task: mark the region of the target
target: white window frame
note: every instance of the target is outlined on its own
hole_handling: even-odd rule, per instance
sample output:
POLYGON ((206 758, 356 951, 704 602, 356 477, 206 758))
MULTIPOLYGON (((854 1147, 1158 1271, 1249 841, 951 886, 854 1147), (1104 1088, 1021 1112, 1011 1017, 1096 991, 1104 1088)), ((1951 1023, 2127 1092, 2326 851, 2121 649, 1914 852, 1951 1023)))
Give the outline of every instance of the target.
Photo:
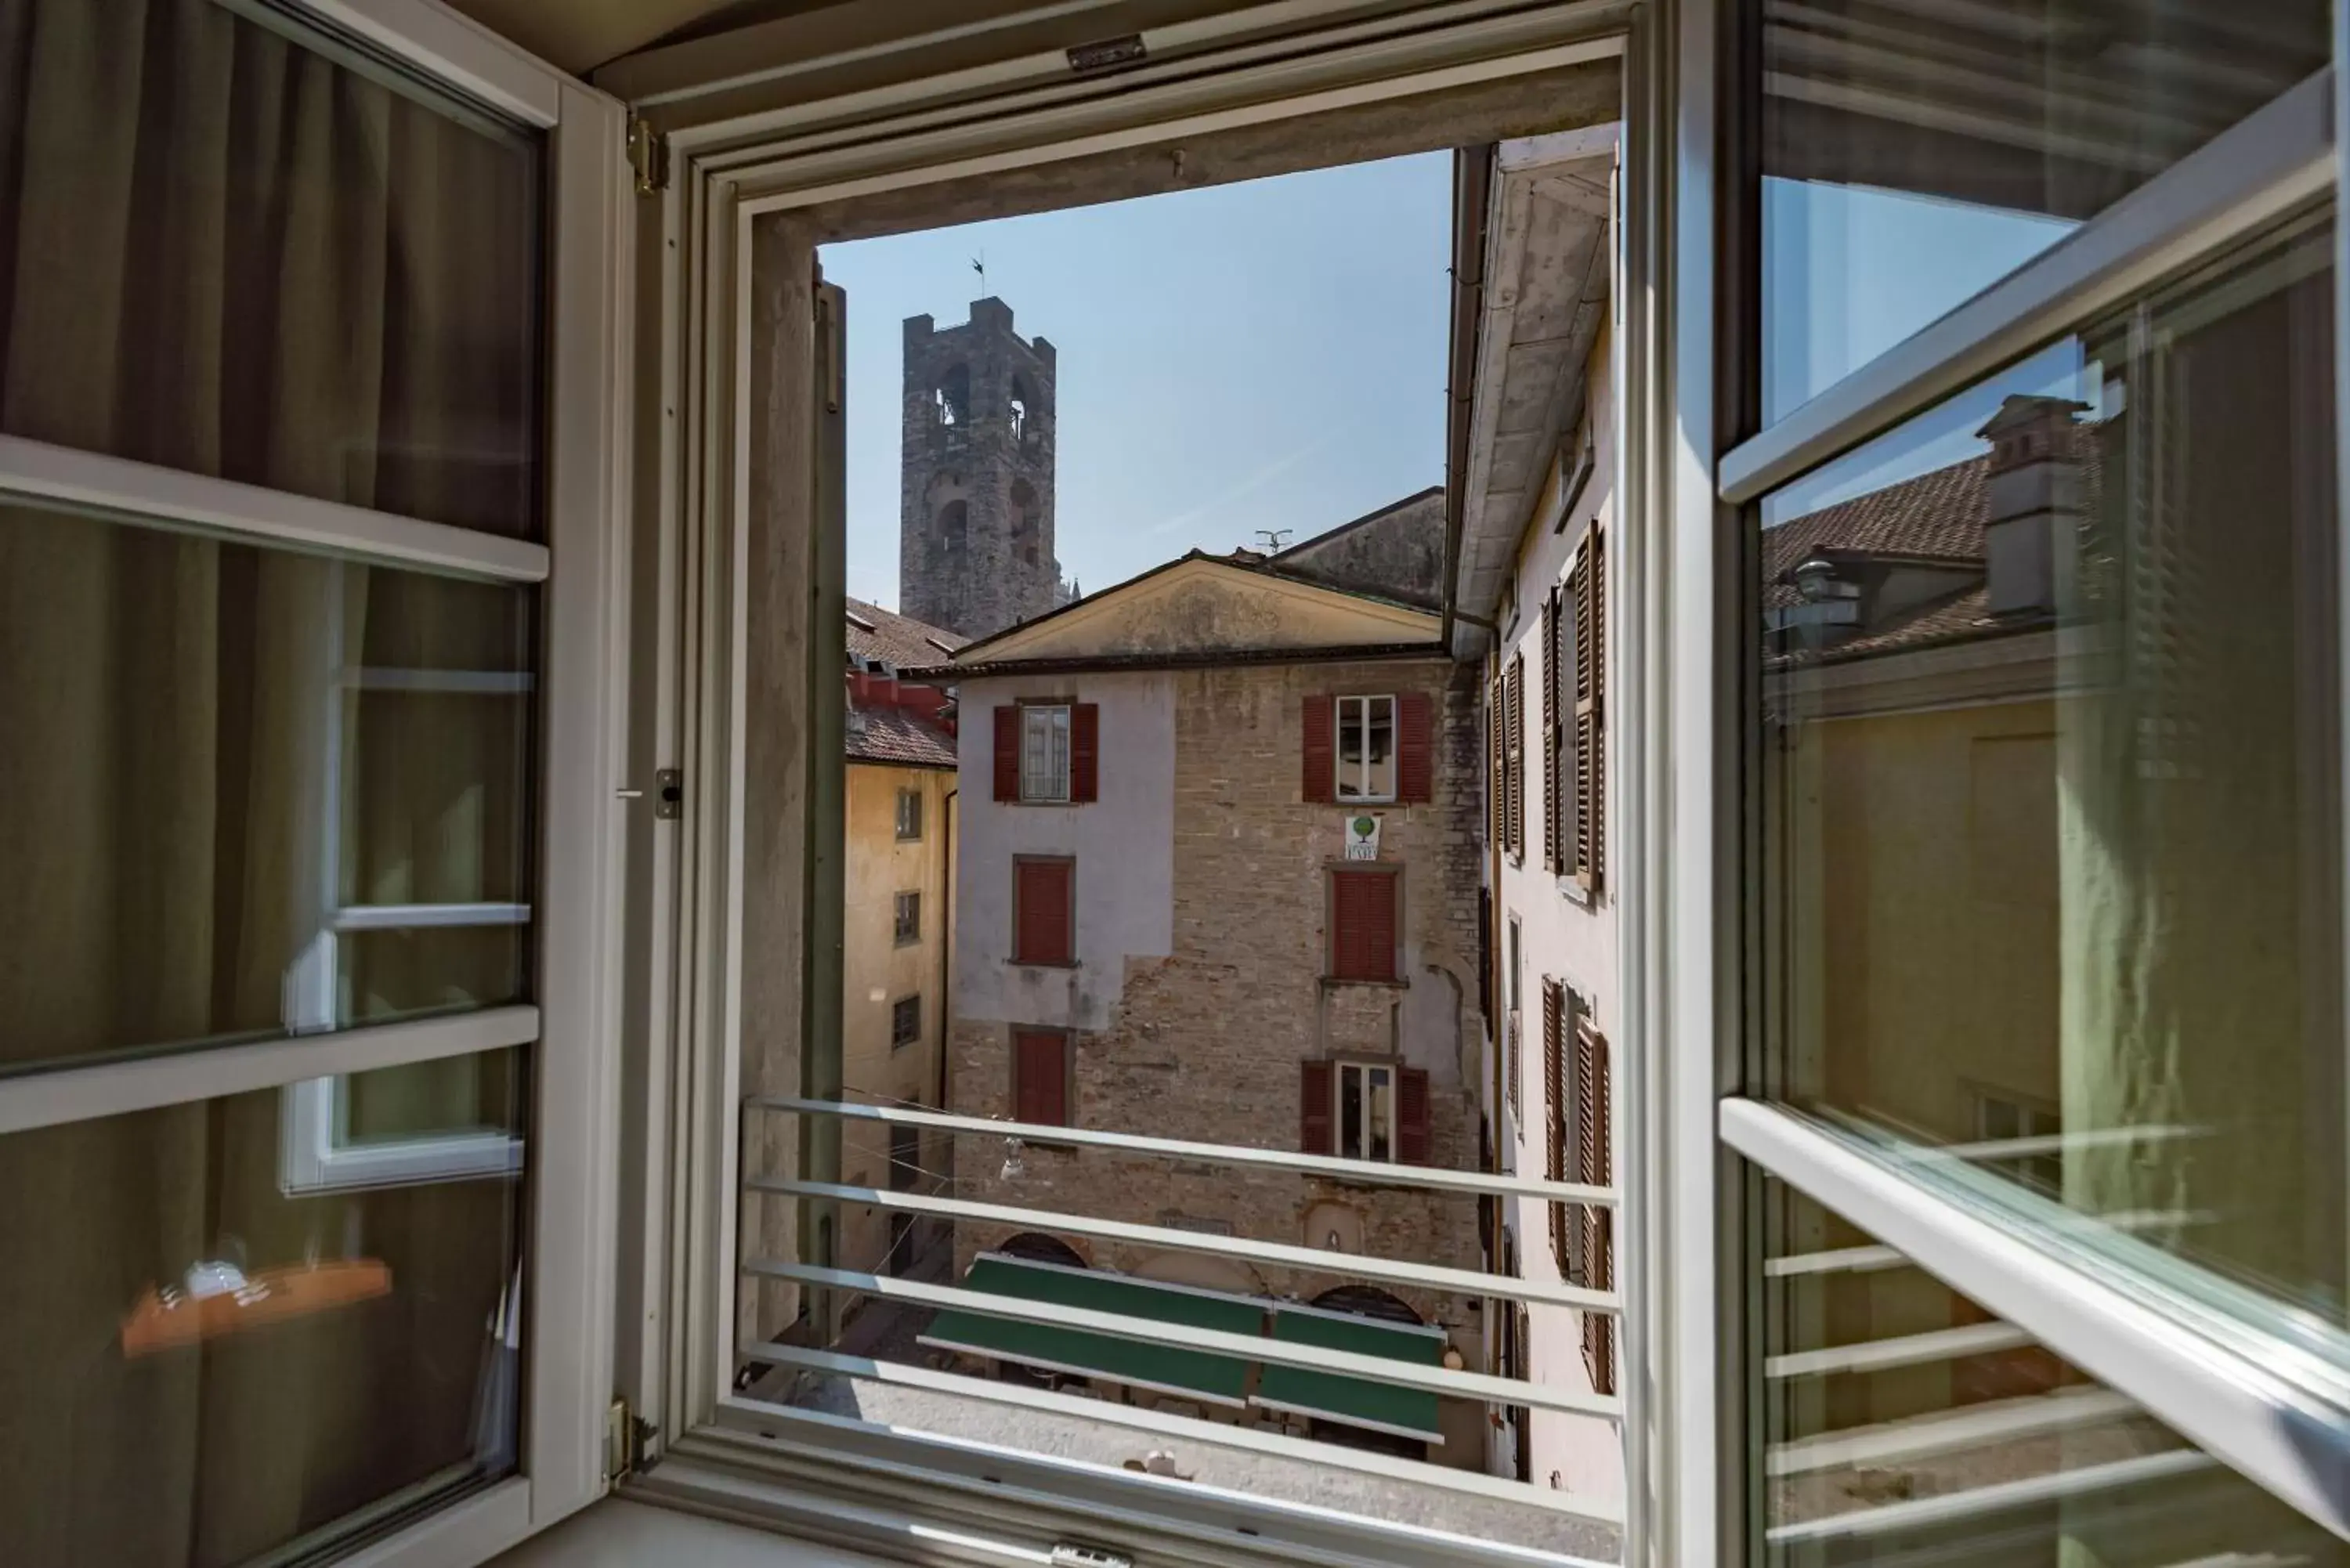
POLYGON ((1027 804, 1064 805, 1072 802, 1073 778, 1071 742, 1074 703, 1067 702, 1023 702, 1016 707, 1020 719, 1019 779, 1021 802, 1027 804), (1034 763, 1042 772, 1031 771, 1034 763))
MULTIPOLYGON (((1483 5, 1392 17, 1350 9, 1310 57, 1295 57, 1287 39, 1263 47, 1250 32, 1326 25, 1279 5, 1210 20, 1185 34, 1182 57, 1144 61, 1121 75, 1114 99, 1051 57, 1045 70, 992 76, 1005 110, 986 124, 931 113, 943 84, 925 82, 840 103, 810 88, 809 62, 790 65, 792 94, 740 119, 686 125, 669 138, 672 185, 663 202, 660 239, 674 245, 664 317, 681 341, 678 504, 701 576, 689 589, 713 618, 690 653, 693 795, 686 815, 687 860, 706 871, 681 914, 698 932, 680 980, 676 1051, 664 1081, 691 1089, 678 1123, 693 1130, 658 1223, 700 1254, 669 1269, 665 1302, 681 1317, 671 1370, 647 1364, 663 1462, 637 1483, 641 1494, 727 1508, 793 1532, 897 1550, 908 1517, 956 1518, 993 1535, 1046 1528, 1008 1497, 1013 1487, 1080 1504, 1085 1517, 1179 1558, 1196 1558, 1206 1529, 1218 1554, 1264 1563, 1308 1555, 1398 1563, 1418 1560, 1427 1542, 1407 1529, 1267 1500, 1218 1495, 1211 1518, 1192 1497, 1094 1466, 900 1430, 872 1431, 750 1399, 736 1392, 740 1245, 733 1198, 746 1181, 776 1192, 733 1135, 742 1124, 746 971, 743 889, 727 872, 746 805, 750 653, 783 608, 764 579, 743 580, 743 551, 777 551, 754 520, 750 454, 764 438, 744 399, 768 370, 754 346, 785 344, 779 375, 821 370, 822 314, 812 331, 796 316, 801 295, 777 300, 750 286, 765 214, 836 200, 1299 117, 1602 60, 1627 60, 1640 73, 1640 10, 1569 1, 1507 12, 1483 5), (1202 76, 1197 52, 1229 48, 1228 69, 1202 76), (1246 1517, 1248 1542, 1233 1545, 1234 1516, 1246 1517), (891 1501, 877 1512, 865 1500, 886 1489, 891 1501)), ((663 59, 622 61, 608 82, 644 108, 694 95, 663 59)), ((1448 1552, 1498 1568, 1523 1553, 1456 1537, 1448 1552)), ((1626 1361, 1637 1369, 1639 1337, 1631 1334, 1626 1361)), ((667 400, 639 403, 658 417, 667 400)))
POLYGON ((1338 1058, 1332 1063, 1332 1120, 1333 1149, 1342 1158, 1374 1164, 1399 1164, 1400 1121, 1399 1116, 1401 1064, 1394 1060, 1338 1058), (1367 1151, 1374 1127, 1371 1074, 1383 1072, 1387 1077, 1387 1157, 1383 1159, 1367 1153, 1346 1155, 1347 1124, 1345 1090, 1349 1077, 1359 1079, 1360 1105, 1364 1107, 1361 1147, 1367 1151))
MULTIPOLYGON (((619 657, 627 465, 625 302, 630 291, 622 107, 433 0, 295 0, 298 8, 546 135, 545 191, 549 218, 545 275, 547 406, 542 544, 0 434, 0 494, 99 512, 130 524, 186 525, 265 548, 330 552, 349 560, 544 587, 536 813, 540 849, 536 918, 511 905, 319 912, 321 931, 401 923, 530 923, 536 940, 536 1002, 350 1029, 315 1031, 328 971, 306 963, 287 997, 286 1038, 77 1065, 0 1081, 0 1136, 238 1094, 279 1089, 305 1149, 286 1171, 335 1187, 375 1161, 371 1182, 412 1178, 378 1147, 334 1143, 331 1084, 346 1075, 519 1047, 533 1047, 529 1207, 522 1226, 519 1345, 525 1360, 517 1472, 361 1548, 345 1561, 369 1568, 463 1568, 485 1561, 600 1495, 613 1331, 611 1235, 618 1195, 611 1109, 618 1073, 619 790, 624 683, 619 657)), ((430 1150, 426 1179, 451 1179, 463 1164, 515 1158, 504 1137, 430 1150)), ((359 671, 349 680, 416 680, 391 672, 359 671)))
POLYGON ((901 843, 916 843, 923 840, 925 826, 922 791, 911 788, 900 788, 897 794, 896 839, 901 843))
POLYGON ((1392 804, 1399 795, 1400 732, 1399 704, 1393 693, 1337 697, 1335 701, 1333 759, 1335 800, 1345 805, 1392 804), (1389 742, 1384 764, 1384 788, 1376 787, 1383 781, 1373 775, 1369 749, 1374 703, 1386 705, 1389 742), (1347 736, 1350 722, 1357 731, 1362 784, 1361 793, 1351 793, 1347 776, 1347 736))
MULTIPOLYGON (((1627 1228, 1672 1240, 1654 1288, 1674 1338, 1659 1356, 1675 1499, 1666 1521, 1683 1556, 1703 1550, 1742 1562, 1761 1512, 1749 1490, 1741 1417, 1762 1345, 1735 1307, 1761 1258, 1741 1228, 1742 1187, 1759 1171, 1783 1180, 2167 1423, 2186 1438, 2337 1534, 2350 1535, 2350 1501, 2328 1480, 2350 1463, 2350 1380, 2297 1342, 2263 1331, 2260 1313, 2226 1311, 2127 1277, 1990 1190, 2010 1183, 1974 1172, 1982 1188, 1918 1178, 1921 1167, 1874 1157, 1846 1131, 1744 1093, 1747 1070, 1737 921, 1720 919, 1724 888, 1742 887, 1742 651, 1722 607, 1741 600, 1742 507, 1901 424, 2041 346, 2113 311, 2311 201, 2331 197, 2337 215, 2335 370, 2350 363, 2350 278, 2338 237, 2350 182, 2331 130, 2350 99, 2345 35, 2335 32, 2334 67, 2289 89, 2001 279, 1738 445, 1717 440, 1715 388, 1739 370, 1713 334, 1717 106, 1707 94, 1682 100, 1677 120, 1672 377, 1661 475, 1673 496, 1661 570, 1674 586, 1653 623, 1643 595, 1621 599, 1622 657, 1614 661, 1632 743, 1610 751, 1635 775, 1625 799, 1627 976, 1627 1031, 1652 1016, 1668 1021, 1659 1136, 1628 1162, 1627 1202, 1647 1183, 1660 1195, 1655 1225, 1627 1228), (1647 677, 1642 649, 1706 651, 1669 660, 1671 718, 1662 767, 1647 766, 1638 743, 1647 677), (1635 909, 1653 885, 1663 896, 1653 944, 1635 909), (1666 1165, 1661 1149, 1712 1149, 1713 1156, 1666 1165)), ((1679 40, 1681 80, 1712 81, 1722 47, 1716 16, 1700 8, 1679 40)), ((2337 402, 2337 450, 2350 452, 2350 408, 2337 402)), ((1618 1057, 1631 1082, 1647 1052, 1631 1048, 1618 1057)), ((2336 592, 2350 603, 2350 566, 2336 592)))

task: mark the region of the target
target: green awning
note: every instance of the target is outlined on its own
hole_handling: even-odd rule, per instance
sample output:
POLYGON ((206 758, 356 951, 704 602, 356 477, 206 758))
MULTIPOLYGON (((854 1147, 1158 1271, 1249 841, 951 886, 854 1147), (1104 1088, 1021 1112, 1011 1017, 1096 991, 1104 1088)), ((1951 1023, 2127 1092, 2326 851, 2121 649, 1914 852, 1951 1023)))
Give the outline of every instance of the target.
MULTIPOLYGON (((1244 1407, 1253 1364, 1243 1359, 1064 1327, 992 1317, 963 1309, 942 1309, 918 1343, 1014 1361, 1035 1367, 1107 1379, 1235 1407, 1244 1407)), ((975 1260, 963 1282, 968 1288, 1169 1324, 1255 1336, 1262 1334, 1265 1303, 1246 1298, 1140 1281, 1123 1275, 986 1254, 975 1260)))
MULTIPOLYGON (((1434 1393, 1161 1344, 993 1316, 968 1308, 939 1311, 919 1344, 1240 1407, 1249 1404, 1440 1443, 1434 1393)), ((1447 1340, 1443 1332, 1124 1275, 988 1253, 976 1259, 962 1282, 971 1289, 1193 1328, 1260 1337, 1270 1329, 1274 1338, 1439 1366, 1447 1340)))
MULTIPOLYGON (((1437 1396, 1432 1392, 1291 1366, 1265 1364, 1253 1402, 1272 1409, 1334 1420, 1440 1444, 1437 1396)), ((1277 1339, 1430 1366, 1440 1366, 1447 1337, 1440 1331, 1285 1304, 1276 1309, 1273 1334, 1277 1339)))

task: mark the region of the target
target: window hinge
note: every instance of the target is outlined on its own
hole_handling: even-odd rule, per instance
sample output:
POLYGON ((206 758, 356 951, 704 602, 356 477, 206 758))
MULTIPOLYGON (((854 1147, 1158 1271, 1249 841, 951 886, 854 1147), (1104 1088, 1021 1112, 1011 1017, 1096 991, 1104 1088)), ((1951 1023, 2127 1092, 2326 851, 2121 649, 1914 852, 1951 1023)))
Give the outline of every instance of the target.
POLYGON ((629 161, 636 175, 636 187, 639 194, 652 194, 667 188, 669 176, 669 150, 666 139, 647 120, 632 115, 628 121, 627 140, 629 161))
POLYGON ((659 1429, 651 1423, 634 1417, 626 1398, 615 1398, 608 1407, 605 1441, 605 1480, 608 1488, 647 1467, 648 1450, 659 1429))

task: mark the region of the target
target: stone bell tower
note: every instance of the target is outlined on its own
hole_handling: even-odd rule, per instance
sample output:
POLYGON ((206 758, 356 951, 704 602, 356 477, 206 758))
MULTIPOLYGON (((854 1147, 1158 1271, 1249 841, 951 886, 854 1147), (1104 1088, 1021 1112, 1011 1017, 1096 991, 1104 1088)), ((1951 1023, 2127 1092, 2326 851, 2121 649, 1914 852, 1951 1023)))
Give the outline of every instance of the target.
POLYGON ((997 297, 972 301, 968 323, 938 330, 927 314, 904 320, 899 610, 911 618, 977 639, 1047 612, 1065 600, 1055 547, 1055 348, 1042 337, 1024 341, 1014 330, 1013 310, 997 297))

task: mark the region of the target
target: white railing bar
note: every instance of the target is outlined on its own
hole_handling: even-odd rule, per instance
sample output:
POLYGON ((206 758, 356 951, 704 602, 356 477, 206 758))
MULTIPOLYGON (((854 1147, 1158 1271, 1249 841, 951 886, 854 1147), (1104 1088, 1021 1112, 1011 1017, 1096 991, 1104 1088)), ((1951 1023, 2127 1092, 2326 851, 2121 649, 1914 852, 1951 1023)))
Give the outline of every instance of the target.
POLYGON ((433 928, 486 927, 527 924, 533 919, 533 906, 525 903, 419 903, 415 904, 345 906, 331 911, 327 923, 338 933, 433 928))
POLYGON ((527 695, 536 691, 537 676, 526 671, 414 669, 369 666, 355 668, 346 672, 346 684, 362 691, 460 695, 527 695))
POLYGON ((2328 69, 2301 82, 2142 185, 2040 255, 1846 377, 1722 457, 1717 476, 1722 499, 1740 505, 1872 439, 2064 332, 2120 304, 2197 254, 2324 193, 2332 185, 2332 78, 2328 69))
POLYGON ((1953 1493, 1774 1527, 1766 1532, 1766 1540, 1774 1547, 1939 1526, 1997 1511, 2076 1497, 2085 1493, 2167 1480, 2218 1467, 2218 1461, 2198 1449, 2183 1449, 1984 1486, 1953 1493))
POLYGON ((1773 1446, 1766 1457, 1767 1474, 1791 1476, 1853 1466, 1906 1461, 1969 1448, 1983 1443, 2102 1423, 2142 1414, 2141 1407, 2125 1397, 2099 1388, 2073 1388, 1920 1417, 1825 1433, 1773 1446))
POLYGON ((2334 1480, 2350 1462, 2350 1428, 2344 1426, 2339 1367, 2290 1336, 2250 1330, 2235 1313, 2220 1321, 2201 1299, 2167 1291, 2098 1249, 2074 1263, 2064 1241, 2023 1225, 1997 1204, 1946 1193, 1936 1183, 1887 1163, 1880 1150, 1786 1107, 1733 1097, 1717 1106, 1719 1131, 1727 1147, 1908 1256, 1931 1256, 1936 1277, 2175 1429, 2191 1431, 2199 1447, 2336 1533, 2350 1537, 2350 1499, 2334 1480))
POLYGON ((0 491, 164 525, 191 526, 258 545, 323 550, 405 566, 515 582, 541 582, 548 576, 550 555, 545 545, 296 494, 13 436, 0 435, 0 491))
MULTIPOLYGON (((1794 1277, 1835 1272, 1862 1272, 1914 1265, 1912 1261, 1888 1247, 1873 1244, 1791 1255, 1767 1260, 1763 1270, 1767 1277, 1794 1277)), ((2052 1231, 2093 1232, 2107 1230, 2126 1232, 2200 1227, 2218 1223, 2219 1216, 2210 1210, 2136 1210, 2096 1215, 2077 1214, 2050 1221, 2052 1231)))
POLYGON ((1770 1356, 1765 1361, 1765 1376, 1775 1380, 1858 1372, 1872 1372, 2033 1345, 2032 1337, 2009 1324, 1994 1322, 1770 1356))
POLYGON ((1471 1271, 1108 1220, 927 1195, 755 1175, 745 1179, 746 1189, 794 1197, 828 1199, 846 1203, 1145 1244, 1322 1273, 1357 1277, 1471 1296, 1491 1296, 1609 1314, 1620 1313, 1619 1296, 1613 1293, 1481 1273, 1471 1271))
POLYGON ((1140 1156, 1214 1162, 1239 1167, 1285 1170, 1366 1186, 1454 1191, 1613 1208, 1619 1202, 1615 1189, 1448 1168, 1368 1162, 1253 1147, 1161 1138, 1100 1129, 1016 1123, 960 1115, 844 1102, 754 1095, 745 1100, 753 1108, 781 1113, 831 1116, 1054 1145, 1097 1147, 1140 1156))
POLYGON ((161 1054, 0 1076, 0 1135, 282 1086, 286 1084, 531 1044, 539 1037, 539 1010, 521 1005, 342 1031, 215 1045, 194 1043, 161 1054))
MULTIPOLYGON (((1620 1506, 1608 1501, 1576 1497, 1487 1475, 1269 1431, 926 1368, 782 1345, 754 1346, 764 1361, 844 1376, 981 1399, 1372 1475, 1617 1526, 1623 1522, 1620 1506)), ((737 1398, 733 1406, 762 1405, 782 1413, 794 1407, 737 1398)))
MULTIPOLYGON (((1454 1371, 1304 1343, 1208 1329, 961 1287, 782 1262, 748 1260, 740 1266, 745 1274, 791 1281, 1041 1324, 1357 1377, 1445 1396, 1550 1409, 1611 1420, 1621 1419, 1621 1400, 1465 1371, 1454 1371)), ((1118 1382, 1114 1372, 1094 1372, 1087 1375, 1118 1382)), ((1269 1314, 1283 1303, 1267 1301, 1263 1306, 1269 1314)))

